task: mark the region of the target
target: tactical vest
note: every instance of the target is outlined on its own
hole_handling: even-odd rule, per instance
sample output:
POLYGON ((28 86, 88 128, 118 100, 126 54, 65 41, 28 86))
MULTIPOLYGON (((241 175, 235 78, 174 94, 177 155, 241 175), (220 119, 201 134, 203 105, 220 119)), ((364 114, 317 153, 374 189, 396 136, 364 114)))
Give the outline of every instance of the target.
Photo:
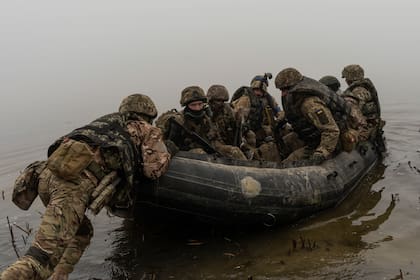
MULTIPOLYGON (((231 102, 239 98, 244 95, 249 97, 251 105, 250 110, 248 117, 247 124, 249 128, 255 132, 261 129, 264 119, 264 113, 263 115, 264 106, 262 98, 257 96, 253 93, 252 88, 244 86, 240 88, 233 94, 231 102)), ((278 112, 278 108, 274 106, 275 103, 273 97, 269 94, 265 92, 265 96, 267 100, 268 105, 274 113, 278 112)))
POLYGON ((301 109, 302 104, 305 98, 311 96, 317 96, 322 100, 332 113, 333 117, 341 131, 345 129, 347 117, 350 113, 350 107, 343 98, 332 91, 326 86, 308 77, 304 77, 303 80, 290 89, 287 96, 282 96, 282 104, 286 114, 286 118, 300 138, 307 143, 319 143, 321 134, 317 128, 304 117, 302 116, 301 109))
POLYGON ((60 145, 64 138, 68 138, 84 142, 93 147, 99 146, 102 151, 113 153, 117 152, 121 162, 125 177, 124 178, 130 187, 134 186, 141 175, 141 154, 137 149, 131 140, 130 135, 126 129, 126 121, 123 115, 117 113, 113 113, 101 117, 87 125, 77 129, 62 137, 49 147, 48 152, 49 157, 58 147, 60 145))
POLYGON ((213 111, 213 114, 212 119, 213 123, 217 125, 220 135, 225 144, 232 145, 233 145, 234 139, 234 135, 236 131, 236 124, 232 108, 231 109, 230 105, 231 104, 225 103, 223 107, 220 111, 217 112, 213 111))
POLYGON ((344 92, 342 96, 346 96, 358 99, 356 95, 355 97, 352 91, 357 87, 362 87, 369 91, 371 95, 371 99, 367 101, 366 102, 362 107, 361 110, 364 116, 368 119, 373 119, 380 118, 381 114, 380 106, 377 91, 371 80, 368 78, 364 78, 364 79, 357 81, 353 82, 344 92))

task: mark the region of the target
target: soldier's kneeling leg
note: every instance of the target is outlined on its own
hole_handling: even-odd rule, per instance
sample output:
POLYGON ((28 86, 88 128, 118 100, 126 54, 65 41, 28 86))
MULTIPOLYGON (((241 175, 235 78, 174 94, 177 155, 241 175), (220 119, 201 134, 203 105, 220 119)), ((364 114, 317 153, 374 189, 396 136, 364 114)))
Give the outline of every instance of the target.
POLYGON ((258 151, 260 155, 260 158, 266 161, 275 162, 276 162, 280 163, 281 161, 280 153, 279 153, 277 145, 273 142, 267 142, 269 143, 265 143, 261 144, 258 148, 258 151))
POLYGON ((91 223, 89 219, 85 216, 75 236, 68 245, 65 250, 59 262, 54 271, 54 275, 50 278, 53 280, 63 279, 67 279, 66 276, 72 272, 75 266, 78 262, 87 246, 88 246, 93 235, 93 228, 91 223))

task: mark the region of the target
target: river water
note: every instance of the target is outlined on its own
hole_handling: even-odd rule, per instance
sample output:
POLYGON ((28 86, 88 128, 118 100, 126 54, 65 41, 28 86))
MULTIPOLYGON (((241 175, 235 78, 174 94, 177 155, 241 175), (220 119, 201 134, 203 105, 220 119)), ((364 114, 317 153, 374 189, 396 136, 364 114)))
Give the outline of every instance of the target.
MULTIPOLYGON (((291 225, 272 228, 240 228, 205 225, 189 220, 145 216, 136 220, 125 220, 102 213, 92 219, 96 231, 91 244, 69 279, 403 279, 420 279, 420 187, 420 110, 418 74, 420 34, 419 3, 413 0, 389 1, 370 1, 356 0, 347 2, 328 0, 310 1, 242 0, 240 6, 234 1, 215 0, 211 1, 178 0, 134 1, 119 2, 102 0, 61 2, 49 0, 29 1, 15 0, 0 3, 0 225, 0 271, 16 259, 7 220, 12 224, 18 254, 24 253, 38 226, 43 208, 38 198, 28 211, 19 210, 11 201, 12 185, 19 171, 34 160, 45 159, 47 147, 58 137, 104 114, 116 111, 123 96, 136 92, 148 93, 155 101, 161 112, 178 107, 181 89, 190 85, 199 85, 206 89, 214 83, 224 84, 231 93, 241 85, 247 85, 253 76, 269 71, 275 74, 287 66, 295 66, 305 75, 317 79, 326 74, 339 76, 344 64, 360 63, 378 88, 381 102, 388 148, 387 156, 338 207, 320 213, 291 225)), ((279 94, 270 81, 269 91, 279 100, 279 94)))
MULTIPOLYGON (((104 213, 92 218, 96 234, 70 279, 248 279, 322 279, 399 279, 401 274, 406 279, 420 279, 420 273, 418 257, 420 249, 420 193, 418 185, 420 173, 420 159, 419 140, 420 118, 415 104, 383 104, 383 115, 387 122, 385 129, 388 147, 388 153, 384 160, 367 176, 356 190, 337 208, 327 210, 294 224, 270 229, 258 228, 230 228, 200 224, 189 220, 151 219, 147 216, 135 221, 109 217, 104 213)), ((38 199, 29 211, 21 211, 10 202, 12 184, 19 170, 32 160, 44 158, 50 138, 33 135, 38 140, 33 144, 14 142, 2 147, 2 155, 0 163, 0 184, 5 199, 0 202, 0 268, 2 269, 15 260, 16 256, 12 245, 6 217, 9 217, 11 223, 26 229, 36 229, 43 207, 38 199)), ((18 251, 22 254, 28 247, 24 240, 30 240, 34 233, 29 234, 12 225, 18 251)))

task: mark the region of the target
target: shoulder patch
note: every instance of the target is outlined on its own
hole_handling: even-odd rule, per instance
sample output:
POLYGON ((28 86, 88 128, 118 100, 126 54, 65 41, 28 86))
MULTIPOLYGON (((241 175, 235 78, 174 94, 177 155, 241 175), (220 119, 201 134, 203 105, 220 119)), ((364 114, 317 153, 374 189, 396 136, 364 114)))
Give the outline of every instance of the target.
POLYGON ((325 125, 329 123, 328 116, 327 118, 325 111, 323 109, 319 109, 315 111, 315 114, 322 125, 325 125))

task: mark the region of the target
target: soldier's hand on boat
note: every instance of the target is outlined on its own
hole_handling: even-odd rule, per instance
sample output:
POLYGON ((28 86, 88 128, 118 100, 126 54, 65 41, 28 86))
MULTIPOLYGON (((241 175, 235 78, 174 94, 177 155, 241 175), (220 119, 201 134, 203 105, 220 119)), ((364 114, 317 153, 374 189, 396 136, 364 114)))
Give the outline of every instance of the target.
POLYGON ((310 160, 314 162, 316 164, 322 163, 322 162, 326 160, 326 157, 320 152, 316 151, 310 156, 310 160))
POLYGON ((175 156, 175 155, 179 150, 179 149, 173 141, 169 140, 165 140, 164 142, 166 147, 167 147, 168 152, 171 154, 171 157, 175 156))

